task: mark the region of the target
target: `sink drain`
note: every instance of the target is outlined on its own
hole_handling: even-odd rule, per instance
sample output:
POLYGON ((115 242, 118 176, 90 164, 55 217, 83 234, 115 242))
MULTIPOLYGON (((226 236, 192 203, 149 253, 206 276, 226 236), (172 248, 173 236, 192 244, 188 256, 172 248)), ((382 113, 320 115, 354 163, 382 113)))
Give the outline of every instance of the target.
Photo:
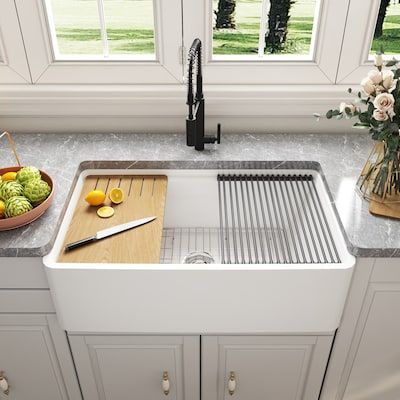
POLYGON ((211 254, 207 252, 192 252, 188 254, 187 254, 182 261, 183 264, 213 264, 216 262, 215 261, 211 254))

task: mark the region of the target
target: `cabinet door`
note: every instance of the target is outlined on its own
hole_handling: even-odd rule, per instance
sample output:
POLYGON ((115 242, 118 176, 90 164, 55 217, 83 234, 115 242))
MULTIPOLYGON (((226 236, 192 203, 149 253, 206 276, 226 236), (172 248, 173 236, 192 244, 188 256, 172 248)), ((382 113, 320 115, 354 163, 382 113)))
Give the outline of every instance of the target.
POLYGON ((355 399, 372 400, 380 399, 385 400, 399 400, 400 394, 400 283, 370 283, 364 302, 348 357, 344 374, 348 379, 343 398, 345 400, 355 399))
POLYGON ((332 342, 332 336, 317 337, 313 336, 207 336, 202 338, 202 400, 227 400, 233 398, 237 400, 263 400, 267 399, 286 400, 317 400, 318 398, 332 342))
MULTIPOLYGON (((55 347, 59 341, 60 337, 53 337, 52 316, 38 315, 0 315, 0 368, 9 386, 9 394, 7 398, 0 390, 0 399, 19 400, 64 400, 68 399, 66 384, 61 373, 61 365, 65 362, 65 358, 59 361, 55 347)), ((80 399, 80 392, 76 381, 76 388, 69 392, 72 399, 80 399)))
POLYGON ((80 382, 85 400, 125 400, 129 399, 148 400, 166 399, 173 400, 194 400, 199 399, 199 380, 200 376, 199 345, 199 336, 101 336, 95 335, 81 336, 69 335, 70 342, 80 382), (164 393, 165 388, 169 386, 169 392, 164 393))

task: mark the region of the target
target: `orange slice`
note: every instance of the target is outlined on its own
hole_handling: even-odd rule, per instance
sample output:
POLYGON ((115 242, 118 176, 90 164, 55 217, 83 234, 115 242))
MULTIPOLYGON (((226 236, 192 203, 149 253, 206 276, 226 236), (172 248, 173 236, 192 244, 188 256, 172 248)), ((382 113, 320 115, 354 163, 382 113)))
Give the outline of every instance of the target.
POLYGON ((97 215, 102 218, 108 218, 113 216, 114 214, 114 210, 112 207, 108 206, 102 206, 104 207, 100 207, 97 211, 97 215))
POLYGON ((110 190, 109 196, 110 200, 115 204, 119 204, 123 202, 124 200, 124 193, 122 189, 120 188, 114 188, 110 190))

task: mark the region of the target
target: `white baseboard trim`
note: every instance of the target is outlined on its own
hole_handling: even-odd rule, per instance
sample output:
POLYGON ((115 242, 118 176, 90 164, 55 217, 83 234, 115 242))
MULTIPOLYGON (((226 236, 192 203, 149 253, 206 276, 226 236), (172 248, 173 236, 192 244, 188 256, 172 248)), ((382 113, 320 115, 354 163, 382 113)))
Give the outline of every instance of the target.
MULTIPOLYGON (((138 132, 180 132, 185 129, 186 103, 186 88, 181 85, 118 86, 112 85, 2 85, 0 89, 0 127, 16 131, 87 132, 123 131, 138 132)), ((207 127, 212 128, 220 120, 227 130, 234 132, 244 131, 249 132, 322 132, 326 133, 350 130, 351 122, 340 123, 321 120, 318 124, 313 116, 315 112, 323 114, 330 108, 335 107, 342 101, 352 101, 352 96, 347 93, 347 86, 332 85, 292 86, 255 86, 241 85, 229 86, 211 85, 205 87, 207 127)))

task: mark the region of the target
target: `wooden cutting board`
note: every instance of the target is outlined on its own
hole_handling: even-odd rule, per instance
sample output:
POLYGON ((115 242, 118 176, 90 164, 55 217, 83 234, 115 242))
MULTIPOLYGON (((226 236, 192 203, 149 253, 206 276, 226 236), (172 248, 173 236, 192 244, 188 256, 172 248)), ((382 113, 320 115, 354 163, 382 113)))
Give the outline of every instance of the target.
POLYGON ((63 248, 60 253, 58 261, 62 263, 159 263, 167 185, 167 176, 141 176, 137 175, 119 176, 88 176, 85 181, 68 230, 65 238, 63 248), (134 220, 157 215, 157 219, 149 223, 84 246, 68 252, 64 252, 65 245, 89 236, 94 235, 97 231, 134 220), (84 199, 89 192, 95 189, 103 190, 106 194, 107 198, 104 205, 112 205, 115 211, 114 216, 110 218, 101 218, 97 216, 96 212, 99 207, 88 205, 84 199), (124 202, 114 206, 108 198, 110 190, 118 186, 124 191, 125 197, 124 202))
POLYGON ((376 202, 374 199, 375 195, 372 195, 370 201, 369 208, 369 212, 374 215, 392 218, 399 219, 400 219, 400 203, 398 202, 387 203, 383 203, 379 201, 378 197, 376 202))

